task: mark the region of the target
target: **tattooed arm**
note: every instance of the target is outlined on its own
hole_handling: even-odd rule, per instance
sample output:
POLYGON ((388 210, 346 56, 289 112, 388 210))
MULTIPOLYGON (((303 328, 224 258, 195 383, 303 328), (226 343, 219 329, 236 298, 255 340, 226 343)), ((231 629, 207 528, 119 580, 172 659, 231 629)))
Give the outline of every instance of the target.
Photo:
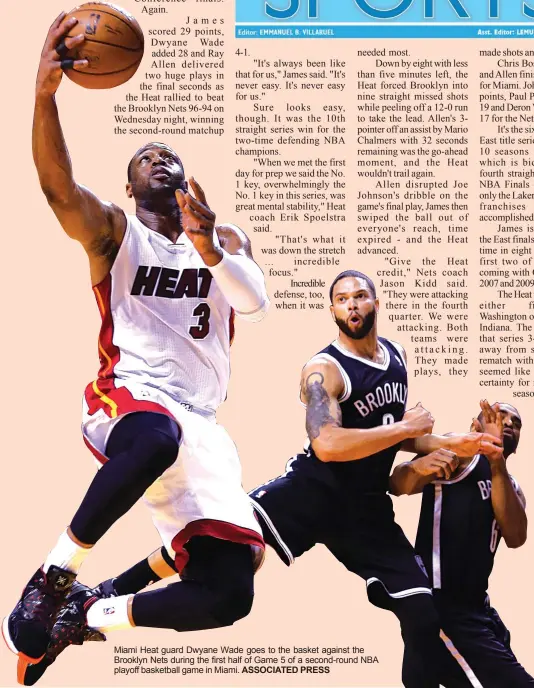
POLYGON ((306 418, 306 428, 313 449, 317 457, 324 462, 345 462, 364 458, 410 438, 420 436, 432 431, 433 417, 419 404, 413 409, 407 411, 402 421, 369 429, 351 429, 342 427, 341 411, 338 400, 343 391, 343 381, 336 365, 326 361, 311 361, 303 370, 301 380, 301 399, 307 405, 306 418))

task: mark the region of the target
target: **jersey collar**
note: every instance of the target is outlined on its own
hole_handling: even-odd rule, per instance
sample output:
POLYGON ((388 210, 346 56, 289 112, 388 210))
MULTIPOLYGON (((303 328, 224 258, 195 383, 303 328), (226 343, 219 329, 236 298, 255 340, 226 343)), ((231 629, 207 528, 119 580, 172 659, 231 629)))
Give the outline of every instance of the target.
POLYGON ((379 346, 383 352, 384 356, 384 362, 381 364, 356 355, 346 349, 335 339, 332 344, 339 352, 348 357, 354 359, 371 367, 384 371, 388 369, 390 362, 390 357, 389 350, 385 347, 381 341, 378 341, 379 346))
POLYGON ((478 463, 480 458, 480 454, 476 454, 472 460, 464 469, 458 476, 451 480, 446 481, 444 480, 438 480, 432 482, 435 484, 446 484, 444 485, 453 484, 459 482, 468 476, 474 469, 478 463))

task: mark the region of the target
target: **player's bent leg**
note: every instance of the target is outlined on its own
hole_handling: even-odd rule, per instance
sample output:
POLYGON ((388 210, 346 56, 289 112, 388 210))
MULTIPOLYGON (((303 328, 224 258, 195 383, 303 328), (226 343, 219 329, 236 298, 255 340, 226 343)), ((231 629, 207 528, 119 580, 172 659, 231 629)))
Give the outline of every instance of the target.
POLYGON ((133 595, 125 595, 106 597, 102 584, 93 590, 75 582, 72 592, 60 614, 52 632, 52 638, 44 659, 37 664, 19 663, 18 671, 19 681, 25 685, 33 685, 66 647, 72 644, 80 644, 88 640, 105 640, 104 632, 142 626, 172 629, 178 631, 189 631, 223 627, 231 625, 248 614, 252 606, 254 593, 253 578, 258 559, 250 546, 210 537, 195 537, 186 545, 190 558, 183 576, 187 579, 155 591, 133 595))
POLYGON ((87 610, 87 627, 104 632, 137 626, 174 629, 181 632, 229 626, 249 613, 253 600, 253 589, 254 566, 251 548, 247 545, 204 536, 193 538, 186 546, 191 556, 185 572, 186 579, 158 590, 97 601, 87 610))
POLYGON ((115 578, 111 578, 100 583, 94 590, 75 581, 62 609, 59 613, 50 635, 50 641, 43 659, 37 663, 30 663, 19 658, 17 669, 18 683, 29 686, 34 685, 70 644, 81 644, 88 641, 102 641, 106 639, 104 635, 87 627, 83 607, 77 610, 75 601, 93 602, 97 599, 109 598, 136 592, 166 577, 175 575, 177 571, 173 560, 167 552, 166 548, 162 547, 115 578))
POLYGON ((180 431, 176 423, 162 413, 132 413, 121 420, 111 434, 107 449, 109 460, 95 477, 68 530, 62 534, 48 556, 42 569, 38 570, 27 584, 19 601, 12 613, 2 623, 3 636, 9 648, 23 660, 34 663, 43 658, 49 644, 50 636, 57 614, 67 595, 82 563, 92 547, 117 519, 129 510, 145 491, 176 459, 180 442, 180 431))
MULTIPOLYGON (((99 584, 95 589, 97 596, 112 597, 138 592, 158 581, 178 573, 174 559, 169 554, 166 547, 162 547, 118 576, 108 579, 99 584)), ((255 574, 263 564, 265 556, 265 549, 255 545, 250 545, 255 574)))
POLYGON ((133 593, 137 593, 146 587, 165 578, 176 575, 177 571, 174 561, 168 553, 164 546, 152 553, 146 558, 136 564, 124 572, 115 577, 105 580, 97 586, 96 591, 104 597, 111 597, 133 593))
POLYGON ((209 537, 195 537, 187 545, 190 559, 184 573, 186 580, 170 585, 163 589, 139 594, 134 597, 132 605, 132 618, 135 625, 164 628, 171 628, 177 631, 189 631, 228 626, 247 615, 251 610, 254 593, 253 579, 254 575, 254 561, 250 546, 209 537))
MULTIPOLYGON (((31 663, 26 660, 19 659, 17 674, 19 682, 24 685, 34 685, 67 647, 72 644, 80 644, 84 642, 106 640, 104 635, 87 627, 82 610, 79 618, 72 615, 72 602, 85 596, 86 602, 94 598, 100 599, 135 593, 162 579, 176 574, 177 570, 174 561, 168 553, 166 548, 162 547, 115 578, 108 579, 92 589, 75 582, 63 608, 60 612, 50 635, 50 641, 44 657, 39 663, 31 663)), ((250 609, 251 596, 248 590, 237 591, 222 599, 221 625, 228 621, 232 623, 247 614, 250 609)), ((264 557, 264 549, 250 545, 254 573, 261 567, 264 557)))
POLYGON ((111 526, 135 504, 149 487, 173 464, 177 457, 181 436, 179 426, 170 418, 162 414, 149 412, 137 412, 125 416, 114 428, 107 443, 106 454, 108 460, 94 478, 71 524, 71 530, 78 539, 85 543, 95 544, 111 526))
POLYGON ((211 551, 204 568, 200 567, 188 580, 170 587, 170 592, 160 591, 155 599, 150 596, 150 609, 143 610, 143 596, 120 595, 105 601, 97 600, 75 614, 87 627, 116 629, 142 625, 191 630, 228 625, 247 614, 252 604, 252 560, 251 543, 260 546, 263 542, 248 499, 241 486, 239 466, 235 447, 222 428, 212 421, 187 411, 177 404, 173 411, 176 423, 165 414, 142 412, 126 416, 117 423, 104 447, 107 461, 91 486, 71 526, 74 536, 84 543, 93 544, 143 493, 166 547, 172 546, 181 559, 180 569, 190 557, 192 565, 203 558, 195 549, 192 532, 186 539, 188 525, 197 521, 205 527, 205 521, 222 524, 219 530, 231 530, 236 527, 242 544, 214 541, 225 547, 224 552, 211 551), (205 498, 194 502, 194 513, 178 509, 166 510, 167 505, 185 485, 205 498), (185 429, 180 466, 175 462, 182 435, 178 425, 185 429), (206 519, 203 509, 206 505, 210 510, 210 517, 206 519), (246 562, 246 568, 240 568, 239 557, 246 562), (186 544, 192 556, 183 549, 186 544), (115 621, 109 626, 110 616, 115 621), (221 558, 222 566, 216 565, 221 558))

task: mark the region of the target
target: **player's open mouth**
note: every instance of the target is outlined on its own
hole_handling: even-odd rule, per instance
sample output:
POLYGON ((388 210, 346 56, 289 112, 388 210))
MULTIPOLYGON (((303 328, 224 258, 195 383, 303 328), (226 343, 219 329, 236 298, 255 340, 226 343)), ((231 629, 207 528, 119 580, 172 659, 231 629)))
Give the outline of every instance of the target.
POLYGON ((349 318, 349 322, 354 325, 359 324, 360 322, 360 317, 356 315, 354 315, 349 318))

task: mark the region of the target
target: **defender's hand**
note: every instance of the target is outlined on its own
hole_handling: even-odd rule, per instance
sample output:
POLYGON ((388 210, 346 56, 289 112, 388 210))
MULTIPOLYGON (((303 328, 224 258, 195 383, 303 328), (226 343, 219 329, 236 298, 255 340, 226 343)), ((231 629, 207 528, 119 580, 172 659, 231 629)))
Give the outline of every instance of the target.
POLYGON ((222 259, 222 252, 215 237, 215 214, 208 206, 205 195, 202 189, 194 179, 190 177, 189 184, 194 194, 180 190, 175 190, 176 199, 181 211, 182 226, 185 232, 208 267, 215 265, 222 259))
POLYGON ((431 476, 433 479, 438 480, 442 479, 449 480, 459 464, 459 459, 455 453, 444 449, 439 449, 425 456, 413 460, 410 465, 418 476, 425 477, 431 476))
POLYGON ((491 406, 487 400, 481 400, 480 405, 482 412, 482 431, 492 434, 502 440, 503 432, 504 431, 502 414, 500 412, 500 407, 498 403, 496 403, 491 406))
POLYGON ((74 16, 65 21, 66 12, 62 12, 51 25, 41 55, 37 78, 36 95, 54 95, 60 84, 64 69, 75 67, 86 67, 88 63, 87 59, 79 60, 65 59, 66 53, 72 48, 82 43, 85 37, 83 32, 73 37, 65 37, 78 22, 74 16))
POLYGON ((407 434, 407 438, 416 438, 431 433, 434 425, 434 418, 419 402, 415 407, 406 411, 403 417, 402 422, 405 426, 407 434))
POLYGON ((473 419, 471 430, 473 431, 488 433, 493 439, 492 443, 484 446, 479 451, 483 454, 491 461, 501 461, 503 458, 503 451, 502 447, 503 441, 503 423, 498 402, 491 407, 487 400, 481 400, 480 405, 482 412, 482 422, 477 419, 473 419))
POLYGON ((502 440, 494 435, 487 432, 483 432, 479 423, 478 425, 474 422, 471 428, 472 432, 463 434, 452 434, 448 435, 447 449, 451 450, 461 457, 470 457, 480 453, 487 456, 489 451, 492 455, 496 452, 502 452, 502 440))

